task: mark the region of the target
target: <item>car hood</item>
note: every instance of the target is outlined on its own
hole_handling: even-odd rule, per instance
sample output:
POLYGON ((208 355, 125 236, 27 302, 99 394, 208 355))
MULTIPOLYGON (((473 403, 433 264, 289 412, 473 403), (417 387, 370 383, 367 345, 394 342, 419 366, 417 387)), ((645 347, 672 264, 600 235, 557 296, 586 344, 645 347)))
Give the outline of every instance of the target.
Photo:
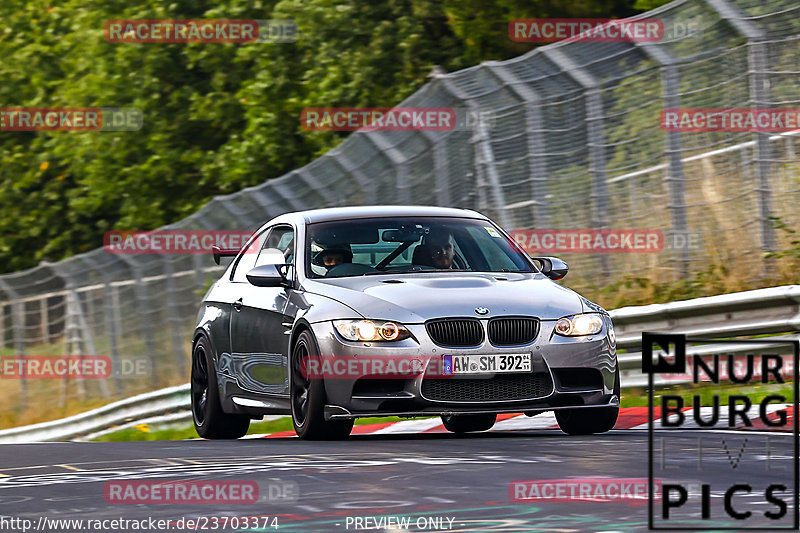
POLYGON ((429 319, 445 317, 479 317, 475 309, 483 306, 489 310, 485 317, 508 315, 536 316, 542 319, 555 319, 584 310, 583 298, 574 292, 553 282, 541 274, 518 274, 514 273, 492 274, 461 274, 457 273, 433 274, 415 274, 367 276, 313 280, 307 280, 303 287, 308 291, 327 296, 344 303, 366 318, 392 320, 410 324, 421 323, 429 319))

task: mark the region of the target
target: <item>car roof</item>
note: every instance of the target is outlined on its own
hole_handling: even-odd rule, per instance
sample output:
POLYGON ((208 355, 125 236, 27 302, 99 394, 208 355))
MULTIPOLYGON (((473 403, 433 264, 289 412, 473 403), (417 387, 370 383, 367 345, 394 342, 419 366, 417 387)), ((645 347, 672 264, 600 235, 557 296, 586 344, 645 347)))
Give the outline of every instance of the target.
POLYGON ((373 206, 357 206, 317 209, 284 214, 270 221, 269 224, 294 221, 298 223, 313 223, 340 220, 349 220, 363 218, 412 216, 453 217, 483 219, 488 219, 483 215, 471 210, 430 206, 410 206, 377 205, 373 206))

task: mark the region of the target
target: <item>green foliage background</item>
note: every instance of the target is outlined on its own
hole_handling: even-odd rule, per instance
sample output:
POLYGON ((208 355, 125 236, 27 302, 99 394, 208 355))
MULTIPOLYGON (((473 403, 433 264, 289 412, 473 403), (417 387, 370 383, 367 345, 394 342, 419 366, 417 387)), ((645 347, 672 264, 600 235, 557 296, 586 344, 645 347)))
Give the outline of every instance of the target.
POLYGON ((302 108, 314 106, 393 106, 423 85, 434 64, 452 72, 490 59, 507 59, 528 51, 532 45, 508 40, 508 21, 517 18, 558 17, 624 17, 665 2, 658 0, 509 0, 266 0, 3 0, 0 4, 0 107, 135 107, 143 110, 144 126, 139 132, 0 132, 0 272, 18 270, 99 247, 104 233, 112 229, 150 229, 187 217, 215 195, 227 193, 277 177, 312 160, 341 141, 346 133, 302 131, 298 117, 302 108), (112 44, 103 40, 103 23, 110 19, 162 19, 210 18, 294 19, 300 30, 300 41, 289 44, 112 44))

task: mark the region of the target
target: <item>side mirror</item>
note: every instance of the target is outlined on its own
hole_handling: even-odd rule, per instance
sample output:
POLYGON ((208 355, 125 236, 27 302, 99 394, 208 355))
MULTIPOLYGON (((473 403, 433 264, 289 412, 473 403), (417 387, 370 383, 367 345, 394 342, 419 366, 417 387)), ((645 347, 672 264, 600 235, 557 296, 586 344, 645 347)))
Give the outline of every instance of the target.
POLYGON ((274 287, 283 286, 287 283, 286 279, 281 273, 279 269, 280 265, 268 264, 255 267, 246 274, 246 277, 250 284, 260 287, 274 287))
POLYGON ((563 278, 567 275, 569 267, 568 267, 567 263, 560 259, 555 257, 532 257, 533 260, 537 262, 540 266, 541 271, 544 275, 553 280, 558 280, 563 278))

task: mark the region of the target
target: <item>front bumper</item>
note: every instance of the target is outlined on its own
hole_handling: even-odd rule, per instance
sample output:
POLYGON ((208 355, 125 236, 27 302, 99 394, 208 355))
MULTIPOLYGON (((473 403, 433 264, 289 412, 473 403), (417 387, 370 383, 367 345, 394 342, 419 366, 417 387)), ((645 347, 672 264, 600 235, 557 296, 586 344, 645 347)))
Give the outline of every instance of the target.
MULTIPOLYGON (((486 339, 481 346, 464 349, 443 348, 431 342, 423 324, 407 325, 414 338, 390 343, 363 343, 346 341, 339 336, 329 321, 312 324, 321 355, 329 360, 354 361, 389 359, 409 359, 414 367, 429 370, 438 366, 443 355, 532 353, 532 373, 502 374, 441 379, 434 383, 429 380, 441 378, 421 371, 415 375, 388 375, 366 371, 325 377, 326 401, 325 415, 327 419, 379 416, 410 416, 519 412, 531 414, 558 409, 618 406, 619 400, 614 391, 617 360, 615 347, 609 342, 606 327, 597 335, 581 338, 569 338, 553 335, 554 321, 542 321, 536 341, 527 345, 501 348, 493 346, 486 339), (492 397, 493 389, 499 392, 492 397)), ((371 366, 363 364, 350 367, 360 369, 371 366)))

